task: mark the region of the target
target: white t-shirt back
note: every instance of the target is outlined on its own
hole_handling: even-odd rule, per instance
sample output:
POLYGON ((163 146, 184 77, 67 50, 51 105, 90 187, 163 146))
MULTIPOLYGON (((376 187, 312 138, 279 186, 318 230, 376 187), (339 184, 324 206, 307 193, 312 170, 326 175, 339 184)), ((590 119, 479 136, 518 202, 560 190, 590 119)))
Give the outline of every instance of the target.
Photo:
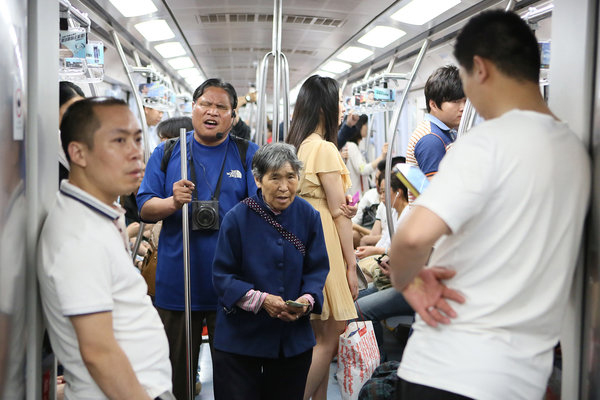
POLYGON ((429 261, 429 266, 443 266, 457 271, 456 276, 446 282, 447 286, 461 292, 467 300, 462 305, 451 302, 458 315, 450 324, 431 328, 418 317, 397 374, 405 380, 484 400, 542 399, 552 367, 553 349, 557 342, 578 252, 590 189, 590 166, 586 150, 567 125, 546 115, 527 111, 514 110, 478 126, 466 137, 459 139, 441 162, 439 172, 415 204, 427 208, 444 220, 453 233, 439 241, 429 261))

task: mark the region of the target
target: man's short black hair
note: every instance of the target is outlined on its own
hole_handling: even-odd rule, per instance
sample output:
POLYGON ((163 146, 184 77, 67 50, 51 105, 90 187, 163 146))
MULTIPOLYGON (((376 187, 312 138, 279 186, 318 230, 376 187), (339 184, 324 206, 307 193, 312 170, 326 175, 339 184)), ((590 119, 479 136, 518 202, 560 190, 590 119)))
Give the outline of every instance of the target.
POLYGON ((236 110, 238 101, 237 98, 237 94, 233 86, 229 83, 223 81, 223 80, 215 78, 211 78, 202 83, 194 92, 193 97, 194 103, 201 96, 202 96, 205 90, 211 87, 215 87, 220 88, 226 91, 230 99, 230 102, 232 106, 232 110, 236 110))
POLYGON ((162 139, 167 139, 181 136, 180 135, 180 129, 185 128, 187 133, 188 132, 194 129, 191 118, 187 116, 180 116, 167 119, 160 122, 157 126, 156 131, 158 136, 162 139))
POLYGON ((71 162, 68 150, 69 144, 74 141, 85 143, 91 150, 93 147, 93 133, 101 126, 101 122, 93 110, 97 107, 104 106, 123 106, 128 107, 127 103, 122 100, 110 97, 90 97, 76 102, 67 109, 64 115, 60 126, 60 130, 62 146, 68 161, 71 162))
POLYGON ((512 78, 539 83, 540 53, 538 43, 533 32, 525 22, 516 13, 497 10, 483 12, 470 20, 461 31, 457 38, 454 50, 454 56, 462 67, 470 74, 473 68, 473 57, 477 55, 491 61, 500 72, 512 78))
POLYGON ((431 112, 430 100, 433 100, 437 107, 441 108, 442 103, 461 99, 465 97, 460 78, 458 68, 452 65, 449 65, 439 68, 428 78, 424 88, 427 112, 431 112))

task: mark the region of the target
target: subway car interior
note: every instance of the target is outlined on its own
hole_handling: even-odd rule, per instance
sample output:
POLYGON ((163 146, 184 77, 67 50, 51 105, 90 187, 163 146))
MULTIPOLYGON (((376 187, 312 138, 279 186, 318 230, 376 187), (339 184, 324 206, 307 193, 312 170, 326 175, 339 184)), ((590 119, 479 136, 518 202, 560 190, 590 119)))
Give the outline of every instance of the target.
MULTIPOLYGON (((599 8, 596 0, 225 0, 221 2, 189 0, 0 0, 0 44, 2 48, 0 90, 3 95, 5 124, 1 134, 0 219, 0 399, 59 399, 61 365, 45 341, 45 327, 36 271, 39 261, 38 242, 42 226, 58 190, 59 118, 59 81, 70 81, 80 87, 86 96, 110 96, 124 100, 139 121, 144 135, 144 160, 150 158, 153 124, 142 109, 146 106, 160 111, 162 120, 178 116, 191 116, 194 90, 209 77, 231 83, 245 104, 238 109, 239 116, 251 129, 251 140, 259 145, 285 140, 300 87, 313 74, 334 78, 339 84, 347 115, 351 112, 368 115, 367 137, 362 148, 368 162, 378 158, 386 142, 389 146, 388 169, 392 156, 405 156, 410 135, 426 113, 424 87, 428 77, 439 67, 457 64, 452 52, 457 34, 470 18, 490 9, 512 10, 528 23, 538 39, 542 63, 539 85, 545 99, 557 117, 566 122, 588 149, 592 162, 592 194, 573 284, 568 294, 568 309, 561 323, 560 351, 556 352, 554 371, 548 384, 547 399, 600 399, 600 258, 598 253, 600 221, 600 186, 595 179, 600 163, 600 111, 599 8)), ((412 318, 391 318, 385 322, 384 347, 388 360, 399 359, 412 318)), ((213 399, 211 362, 207 343, 202 343, 199 369, 187 372, 201 383, 202 388, 192 398, 213 399)), ((483 120, 467 102, 458 131, 458 139, 483 120)), ((342 398, 335 377, 336 364, 332 362, 328 398, 342 398)))

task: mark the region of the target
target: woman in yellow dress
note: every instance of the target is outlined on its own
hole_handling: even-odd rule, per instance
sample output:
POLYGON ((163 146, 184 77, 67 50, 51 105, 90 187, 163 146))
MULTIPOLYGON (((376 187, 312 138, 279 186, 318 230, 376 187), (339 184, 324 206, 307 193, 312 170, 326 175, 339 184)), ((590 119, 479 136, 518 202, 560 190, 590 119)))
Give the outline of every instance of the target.
POLYGON ((330 363, 337 352, 339 335, 344 331, 346 322, 357 317, 353 300, 358 296, 358 286, 356 272, 356 260, 353 248, 352 233, 352 224, 344 210, 346 205, 345 193, 351 184, 348 171, 337 149, 337 132, 344 110, 337 82, 333 79, 314 75, 307 79, 301 88, 295 106, 287 142, 295 146, 298 151, 298 158, 303 162, 304 167, 299 186, 298 194, 312 205, 320 214, 329 258, 330 270, 325 284, 322 314, 311 314, 311 322, 317 343, 313 350, 312 362, 307 380, 304 398, 317 400, 326 399, 330 363))

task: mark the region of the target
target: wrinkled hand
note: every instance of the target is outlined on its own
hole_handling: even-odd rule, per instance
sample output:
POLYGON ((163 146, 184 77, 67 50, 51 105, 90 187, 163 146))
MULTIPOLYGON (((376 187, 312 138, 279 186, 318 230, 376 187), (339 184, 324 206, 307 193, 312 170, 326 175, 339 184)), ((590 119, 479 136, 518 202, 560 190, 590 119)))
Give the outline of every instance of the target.
POLYGON ((357 300, 359 292, 358 287, 358 281, 356 269, 356 264, 351 265, 353 266, 348 266, 346 273, 348 284, 353 300, 357 300))
POLYGON ((290 306, 286 304, 286 311, 282 312, 279 318, 285 321, 289 322, 298 320, 301 317, 306 314, 308 310, 309 304, 308 300, 303 297, 300 297, 294 301, 306 305, 302 308, 290 306))
POLYGON ((173 184, 173 201, 176 209, 182 209, 183 205, 192 202, 192 191, 195 185, 191 181, 183 179, 178 181, 173 184))
POLYGON ((271 317, 275 318, 279 318, 282 312, 286 311, 286 306, 284 300, 279 296, 268 294, 263 303, 262 307, 271 317))
POLYGON ((350 110, 346 120, 345 122, 348 127, 352 127, 355 126, 359 119, 359 114, 354 111, 355 110, 350 110))
POLYGON ((441 267, 423 268, 412 283, 407 286, 402 292, 406 300, 429 326, 436 327, 437 323, 450 324, 450 318, 454 318, 458 315, 446 300, 452 300, 462 304, 466 299, 458 292, 449 288, 441 282, 454 276, 456 271, 441 267))

